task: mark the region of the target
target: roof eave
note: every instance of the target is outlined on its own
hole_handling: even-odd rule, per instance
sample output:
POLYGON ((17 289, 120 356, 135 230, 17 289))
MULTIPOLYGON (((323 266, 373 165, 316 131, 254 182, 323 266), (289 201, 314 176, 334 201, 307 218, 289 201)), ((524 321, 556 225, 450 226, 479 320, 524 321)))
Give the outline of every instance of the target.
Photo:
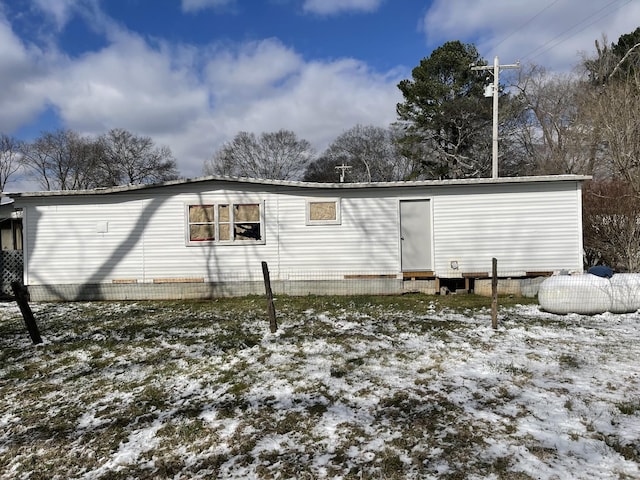
POLYGON ((549 175, 543 176, 450 179, 442 180, 428 180, 381 182, 357 183, 328 183, 262 179, 243 177, 208 176, 188 179, 173 180, 154 184, 128 185, 81 190, 44 191, 11 193, 1 192, 0 196, 12 198, 27 197, 101 195, 130 192, 174 186, 207 182, 236 183, 322 189, 349 189, 372 188, 418 187, 441 186, 470 185, 484 185, 518 183, 529 183, 571 181, 583 181, 590 180, 592 176, 582 175, 549 175))

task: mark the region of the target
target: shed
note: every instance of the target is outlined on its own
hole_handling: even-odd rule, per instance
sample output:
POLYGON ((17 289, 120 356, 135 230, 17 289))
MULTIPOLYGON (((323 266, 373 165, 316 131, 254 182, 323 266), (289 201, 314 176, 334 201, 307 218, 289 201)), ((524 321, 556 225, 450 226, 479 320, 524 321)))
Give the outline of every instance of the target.
POLYGON ((582 271, 581 189, 585 176, 563 175, 555 176, 487 178, 429 181, 366 183, 316 183, 217 177, 206 177, 147 185, 123 186, 93 190, 38 192, 9 194, 23 214, 24 281, 33 300, 199 298, 264 292, 261 262, 268 262, 274 293, 315 294, 399 293, 412 290, 434 291, 447 282, 464 282, 467 289, 473 279, 491 276, 492 258, 497 258, 499 278, 529 277, 559 270, 582 271))

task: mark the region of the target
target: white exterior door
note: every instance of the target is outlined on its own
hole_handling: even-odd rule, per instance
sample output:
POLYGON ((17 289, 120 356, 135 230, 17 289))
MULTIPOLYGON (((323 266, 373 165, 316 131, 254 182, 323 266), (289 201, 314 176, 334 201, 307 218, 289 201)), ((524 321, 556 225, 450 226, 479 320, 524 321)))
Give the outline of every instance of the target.
POLYGON ((431 271, 433 268, 432 261, 431 246, 432 242, 431 221, 431 209, 429 200, 400 200, 400 233, 401 255, 401 267, 402 271, 431 271))

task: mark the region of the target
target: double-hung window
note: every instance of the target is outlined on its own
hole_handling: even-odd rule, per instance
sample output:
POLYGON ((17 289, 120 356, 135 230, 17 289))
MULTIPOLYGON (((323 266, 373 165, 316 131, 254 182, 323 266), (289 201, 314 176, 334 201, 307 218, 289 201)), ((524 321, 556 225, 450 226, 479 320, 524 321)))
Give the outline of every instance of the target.
POLYGON ((192 204, 187 205, 187 242, 190 246, 205 243, 230 244, 264 243, 264 206, 262 202, 250 203, 215 203, 192 204))

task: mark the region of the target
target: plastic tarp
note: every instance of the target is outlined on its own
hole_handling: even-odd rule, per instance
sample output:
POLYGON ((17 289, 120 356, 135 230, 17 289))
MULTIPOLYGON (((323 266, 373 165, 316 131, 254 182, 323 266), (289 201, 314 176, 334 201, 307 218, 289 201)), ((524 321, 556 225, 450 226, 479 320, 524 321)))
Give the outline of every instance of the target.
POLYGON ((574 313, 590 315, 607 312, 620 313, 630 313, 640 310, 640 274, 616 274, 609 278, 602 277, 590 274, 580 275, 558 275, 547 278, 540 286, 538 293, 538 300, 543 310, 553 313, 562 314, 574 313))

